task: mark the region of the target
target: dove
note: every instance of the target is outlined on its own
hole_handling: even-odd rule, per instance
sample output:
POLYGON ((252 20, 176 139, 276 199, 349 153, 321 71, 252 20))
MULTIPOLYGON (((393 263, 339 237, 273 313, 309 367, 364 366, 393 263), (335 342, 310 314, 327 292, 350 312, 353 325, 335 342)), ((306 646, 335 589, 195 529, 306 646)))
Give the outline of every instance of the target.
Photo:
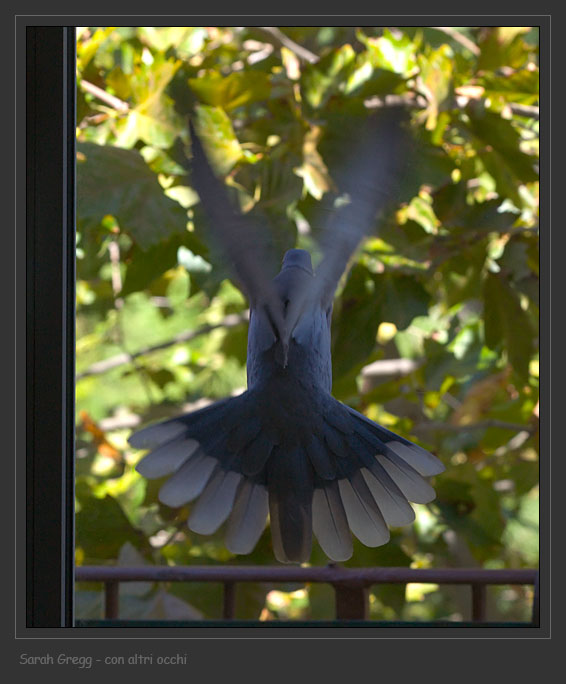
POLYGON ((310 559, 313 535, 331 561, 347 561, 353 554, 352 534, 370 548, 388 543, 391 527, 408 525, 416 518, 412 503, 428 503, 436 496, 428 478, 444 471, 443 462, 423 448, 381 426, 332 396, 331 322, 334 293, 350 259, 364 235, 368 234, 393 193, 406 147, 401 114, 395 110, 367 121, 355 135, 343 174, 337 176, 344 201, 331 211, 320 241, 323 257, 315 270, 308 250, 290 249, 284 255, 280 272, 273 278, 265 272, 259 229, 231 205, 224 183, 216 177, 191 121, 191 180, 209 220, 211 233, 222 249, 250 304, 247 356, 247 389, 241 395, 220 400, 202 409, 143 428, 130 437, 132 447, 149 450, 136 468, 147 479, 167 477, 158 494, 162 504, 177 508, 193 501, 187 526, 197 534, 212 535, 225 523, 225 545, 234 555, 251 553, 269 522, 274 556, 281 563, 304 563, 310 559))

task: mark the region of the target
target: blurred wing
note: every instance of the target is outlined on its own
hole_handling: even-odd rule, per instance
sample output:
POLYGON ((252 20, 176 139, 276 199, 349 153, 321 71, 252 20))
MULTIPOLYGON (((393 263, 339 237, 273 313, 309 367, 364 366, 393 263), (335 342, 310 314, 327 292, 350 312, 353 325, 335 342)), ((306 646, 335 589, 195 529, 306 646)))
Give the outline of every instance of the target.
POLYGON ((286 315, 286 333, 290 334, 305 310, 320 306, 326 311, 331 306, 338 283, 350 260, 362 239, 374 229, 376 216, 391 202, 399 183, 401 170, 407 154, 407 138, 402 125, 405 118, 404 109, 400 107, 391 107, 367 118, 363 126, 342 133, 348 140, 348 150, 343 158, 343 163, 334 175, 340 194, 341 205, 328 208, 329 217, 320 239, 323 257, 318 267, 310 288, 302 293, 302 297, 294 300, 286 315))
POLYGON ((261 248, 261 240, 251 221, 232 206, 225 185, 215 175, 191 120, 188 121, 191 138, 192 158, 190 167, 192 171, 192 185, 198 194, 204 210, 208 217, 212 234, 216 243, 229 263, 235 277, 242 286, 253 308, 263 307, 276 337, 282 337, 283 325, 282 306, 271 281, 272 276, 266 273, 265 268, 266 259, 261 248))
POLYGON ((406 136, 402 127, 404 117, 402 108, 387 108, 381 114, 369 116, 361 130, 351 130, 352 143, 336 176, 339 190, 347 202, 332 211, 320 240, 323 253, 323 258, 316 272, 315 291, 321 298, 325 308, 331 304, 339 281, 346 268, 351 257, 364 237, 374 229, 376 217, 392 200, 399 183, 400 174, 406 155, 406 136))

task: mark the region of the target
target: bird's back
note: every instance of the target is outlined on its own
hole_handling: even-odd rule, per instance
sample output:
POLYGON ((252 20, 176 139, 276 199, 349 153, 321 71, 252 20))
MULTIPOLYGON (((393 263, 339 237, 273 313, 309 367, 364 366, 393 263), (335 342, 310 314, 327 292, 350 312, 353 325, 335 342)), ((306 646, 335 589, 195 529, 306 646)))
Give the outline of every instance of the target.
MULTIPOLYGON (((274 332, 267 312, 260 306, 251 310, 248 338, 247 359, 248 389, 268 386, 271 380, 298 383, 314 390, 330 393, 332 384, 332 370, 330 341, 331 309, 324 311, 319 302, 308 302, 290 337, 287 358, 283 360, 283 350, 281 342, 274 332)), ((299 294, 312 285, 313 275, 305 268, 294 264, 288 265, 284 265, 282 270, 273 280, 284 317, 290 304, 299 294)), ((304 250, 291 250, 297 253, 304 250)))

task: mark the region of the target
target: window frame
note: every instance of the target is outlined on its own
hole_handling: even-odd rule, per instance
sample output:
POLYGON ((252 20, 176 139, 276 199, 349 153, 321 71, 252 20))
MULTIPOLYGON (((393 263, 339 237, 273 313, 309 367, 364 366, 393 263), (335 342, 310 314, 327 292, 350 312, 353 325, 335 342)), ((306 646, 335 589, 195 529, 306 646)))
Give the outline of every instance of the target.
POLYGON ((74 559, 74 456, 75 376, 75 139, 76 66, 75 26, 26 26, 26 36, 26 358, 26 627, 73 627, 74 559))

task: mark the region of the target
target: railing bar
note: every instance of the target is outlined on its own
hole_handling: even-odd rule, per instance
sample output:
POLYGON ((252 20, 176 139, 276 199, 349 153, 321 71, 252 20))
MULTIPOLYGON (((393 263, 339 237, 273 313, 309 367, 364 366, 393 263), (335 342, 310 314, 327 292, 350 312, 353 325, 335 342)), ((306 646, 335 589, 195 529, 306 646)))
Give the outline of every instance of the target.
POLYGON ((236 583, 229 581, 223 583, 223 618, 227 620, 233 620, 235 616, 236 596, 236 583))
POLYGON ((117 619, 119 615, 119 582, 111 580, 104 583, 104 590, 105 598, 104 615, 106 619, 117 619))
POLYGON ((137 581, 170 582, 222 582, 224 587, 223 612, 225 619, 235 619, 235 582, 318 582, 332 585, 336 592, 337 610, 341 614, 353 610, 360 612, 353 604, 359 604, 366 611, 367 588, 375 584, 406 584, 411 583, 470 584, 472 593, 472 621, 484 621, 486 612, 486 585, 534 585, 531 625, 540 626, 538 573, 536 569, 495 569, 461 568, 423 569, 382 567, 378 568, 345 568, 338 566, 303 568, 268 566, 201 566, 179 567, 175 566, 137 567, 80 566, 76 568, 75 578, 77 582, 103 582, 105 595, 104 604, 105 618, 116 619, 119 614, 119 583, 137 581), (364 588, 366 598, 354 601, 350 608, 341 608, 346 605, 338 593, 343 586, 354 589, 357 594, 364 588))
POLYGON ((485 621, 486 613, 486 584, 473 583, 471 584, 472 596, 472 622, 481 622, 485 621))
POLYGON ((76 581, 164 581, 259 582, 322 582, 332 584, 354 583, 375 584, 404 584, 413 582, 424 583, 455 584, 534 584, 536 579, 536 569, 424 569, 383 567, 372 568, 314 567, 309 568, 295 567, 251 566, 192 566, 188 567, 170 566, 136 567, 79 566, 76 570, 76 581))
POLYGON ((336 598, 336 614, 338 619, 367 619, 369 611, 369 587, 374 584, 407 584, 413 582, 447 584, 469 584, 472 592, 472 622, 486 622, 486 585, 525 584, 534 586, 531 624, 538 627, 540 623, 539 606, 539 573, 534 569, 493 570, 489 569, 439 569, 371 568, 356 569, 331 567, 319 568, 292 568, 241 566, 231 566, 219 568, 209 566, 133 568, 98 566, 78 566, 75 575, 76 581, 100 581, 104 583, 104 619, 117 619, 119 615, 119 584, 123 581, 178 581, 182 582, 201 581, 221 581, 223 585, 223 619, 231 620, 235 619, 236 593, 236 582, 271 581, 293 582, 304 581, 327 583, 334 587, 336 598))

